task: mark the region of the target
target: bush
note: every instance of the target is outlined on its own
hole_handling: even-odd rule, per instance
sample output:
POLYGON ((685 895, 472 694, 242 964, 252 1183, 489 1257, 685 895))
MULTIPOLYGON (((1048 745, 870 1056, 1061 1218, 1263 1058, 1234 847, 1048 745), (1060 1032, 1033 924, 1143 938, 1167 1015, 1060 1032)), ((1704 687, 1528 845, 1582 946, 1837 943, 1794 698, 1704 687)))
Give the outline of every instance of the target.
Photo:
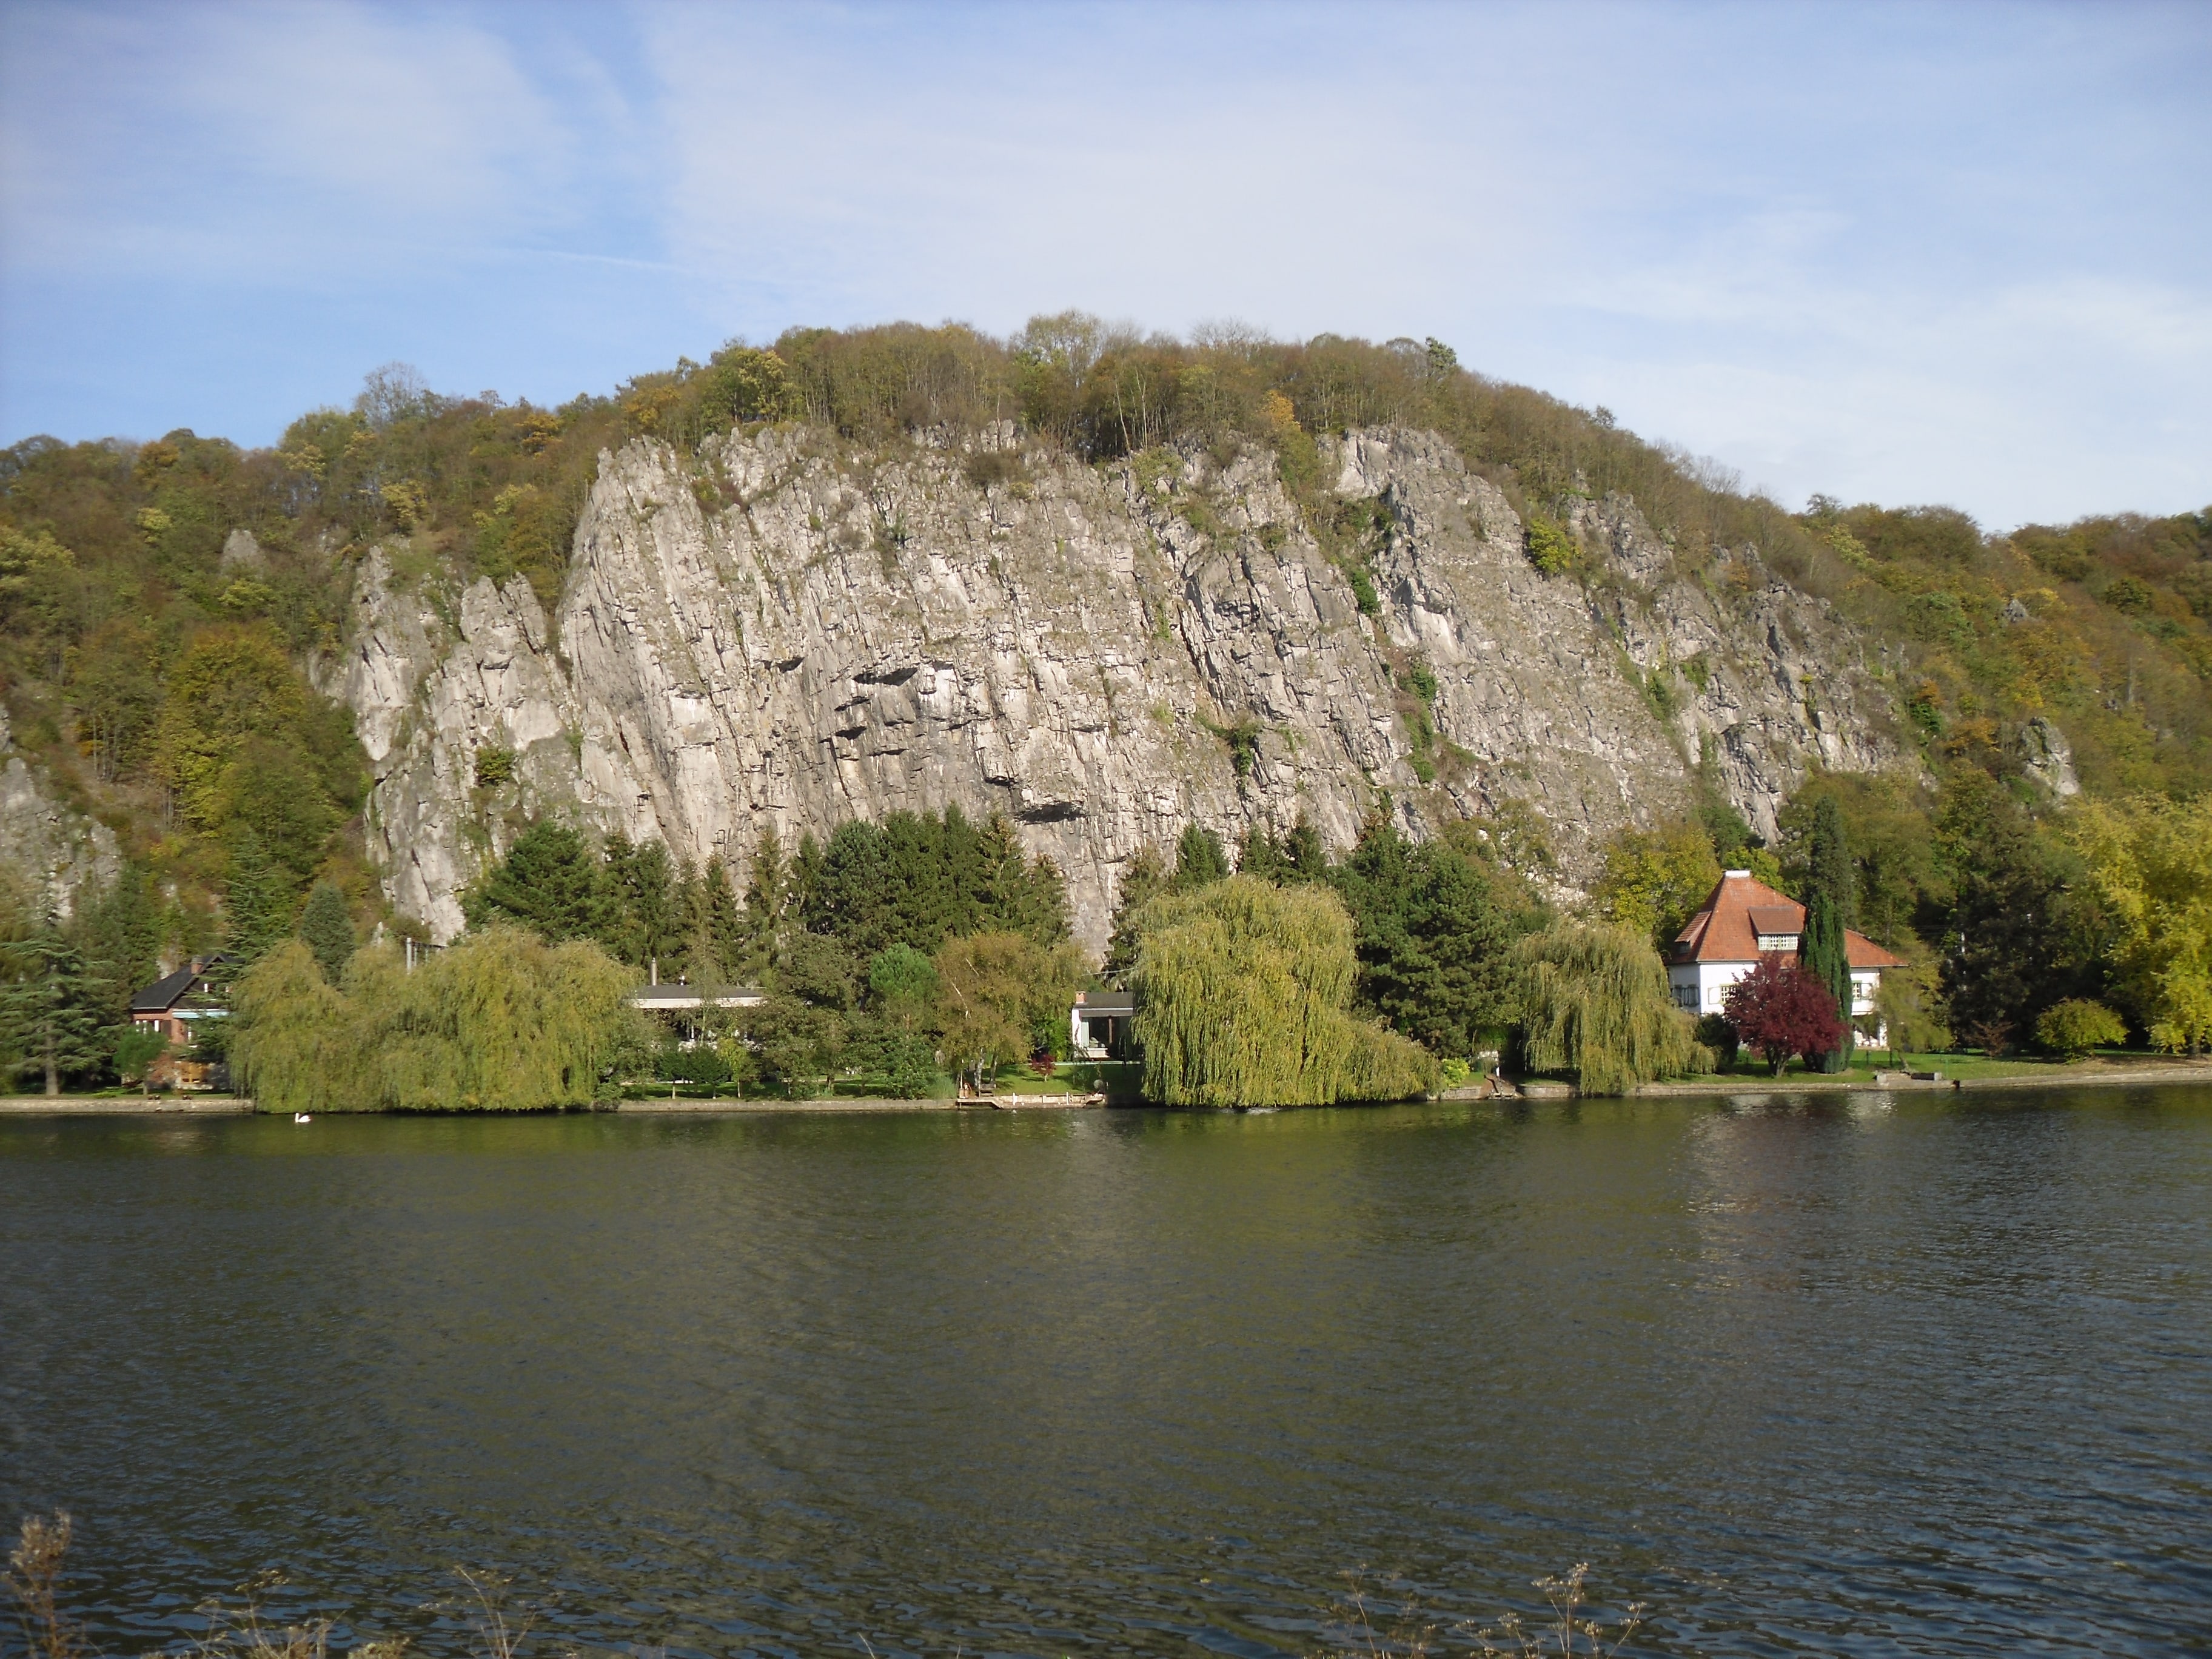
POLYGON ((1695 1034, 1697 1040, 1713 1053, 1717 1064, 1724 1066, 1734 1060, 1741 1046, 1740 1036, 1723 1015, 1714 1013, 1703 1016, 1697 1022, 1695 1034))
POLYGON ((1530 562, 1545 576, 1556 576, 1573 569, 1577 558, 1577 544, 1563 528, 1549 519, 1532 512, 1528 520, 1525 536, 1525 548, 1530 562))
POLYGON ((2118 1046, 2126 1042, 2126 1025, 2118 1015, 2098 1001, 2079 998, 2064 1000, 2051 1006, 2037 1020, 2034 1030, 2038 1042, 2046 1049, 2067 1060, 2076 1059, 2100 1047, 2118 1046))

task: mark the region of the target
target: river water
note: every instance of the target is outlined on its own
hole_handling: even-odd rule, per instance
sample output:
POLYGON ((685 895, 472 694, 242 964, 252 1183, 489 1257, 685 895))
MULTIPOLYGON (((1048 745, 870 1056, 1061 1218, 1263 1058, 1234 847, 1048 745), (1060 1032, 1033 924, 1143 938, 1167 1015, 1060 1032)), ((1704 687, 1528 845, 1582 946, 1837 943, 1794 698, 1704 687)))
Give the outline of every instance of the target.
POLYGON ((452 1566, 505 1574, 513 1603, 544 1606, 535 1651, 894 1655, 1304 1654, 1325 1645, 1346 1571, 1445 1624, 1535 1605, 1532 1578, 1586 1559, 1602 1603, 1650 1603, 1632 1653, 1937 1655, 2212 1652, 2212 1090, 2149 1090, 1938 1100, 1695 1100, 1325 1111, 679 1118, 0 1121, 0 1503, 76 1513, 74 1602, 110 1656, 142 1652, 202 1629, 195 1604, 271 1566, 289 1575, 268 1605, 338 1620, 337 1645, 396 1632, 434 1654, 466 1650, 452 1566))

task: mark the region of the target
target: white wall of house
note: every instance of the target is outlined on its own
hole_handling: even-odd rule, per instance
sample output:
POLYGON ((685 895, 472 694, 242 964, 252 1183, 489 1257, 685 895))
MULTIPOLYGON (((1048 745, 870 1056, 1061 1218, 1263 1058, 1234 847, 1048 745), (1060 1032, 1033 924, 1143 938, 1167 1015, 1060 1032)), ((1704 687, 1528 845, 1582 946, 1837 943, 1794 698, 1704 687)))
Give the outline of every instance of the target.
MULTIPOLYGON (((1704 962, 1669 964, 1668 973, 1675 1005, 1699 1016, 1721 1013, 1729 991, 1756 965, 1749 962, 1704 962)), ((1856 1020, 1871 1014, 1881 977, 1880 969, 1866 968, 1852 969, 1853 994, 1852 1018, 1856 1020)), ((1879 1036, 1869 1041, 1880 1042, 1879 1036)))

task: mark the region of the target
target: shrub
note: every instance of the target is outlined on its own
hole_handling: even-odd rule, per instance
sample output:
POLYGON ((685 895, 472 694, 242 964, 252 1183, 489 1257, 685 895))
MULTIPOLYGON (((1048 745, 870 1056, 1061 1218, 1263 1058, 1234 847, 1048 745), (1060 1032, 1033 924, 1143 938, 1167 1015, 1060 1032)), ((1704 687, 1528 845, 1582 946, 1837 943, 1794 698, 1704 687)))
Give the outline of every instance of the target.
POLYGON ((2098 1001, 2078 998, 2062 1000, 2044 1012, 2034 1024, 2037 1042, 2046 1049, 2067 1060, 2079 1058, 2097 1048, 2123 1044, 2127 1035, 2125 1024, 2118 1015, 2098 1001))
POLYGON ((1723 1014, 1711 1013, 1699 1018, 1696 1024, 1695 1034, 1697 1040, 1713 1053, 1717 1064, 1724 1065, 1734 1060, 1741 1045, 1738 1033, 1723 1014))
POLYGON ((1572 538, 1558 524, 1543 515, 1531 513, 1528 520, 1525 535, 1526 553, 1535 568, 1547 577, 1562 574, 1572 569, 1577 561, 1577 547, 1572 538))

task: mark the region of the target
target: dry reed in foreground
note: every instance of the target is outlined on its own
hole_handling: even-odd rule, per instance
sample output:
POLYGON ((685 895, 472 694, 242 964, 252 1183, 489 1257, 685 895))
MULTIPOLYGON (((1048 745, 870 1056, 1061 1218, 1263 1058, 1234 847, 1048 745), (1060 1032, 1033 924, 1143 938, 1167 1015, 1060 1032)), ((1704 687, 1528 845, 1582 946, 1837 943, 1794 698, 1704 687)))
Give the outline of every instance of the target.
POLYGON ((1385 1626, 1378 1629, 1369 1595, 1357 1573, 1347 1575, 1347 1592, 1332 1608, 1349 1631, 1349 1640, 1318 1659, 1427 1659, 1463 1647, 1470 1659, 1615 1659, 1642 1621, 1646 1604, 1632 1602, 1619 1622, 1609 1624, 1588 1615, 1586 1589, 1589 1564, 1577 1563, 1564 1576, 1548 1576, 1532 1582, 1552 1605, 1552 1616, 1530 1626, 1516 1613, 1505 1614, 1494 1625, 1475 1626, 1462 1624, 1447 1628, 1424 1620, 1418 1601, 1404 1601, 1393 1607, 1385 1626))

